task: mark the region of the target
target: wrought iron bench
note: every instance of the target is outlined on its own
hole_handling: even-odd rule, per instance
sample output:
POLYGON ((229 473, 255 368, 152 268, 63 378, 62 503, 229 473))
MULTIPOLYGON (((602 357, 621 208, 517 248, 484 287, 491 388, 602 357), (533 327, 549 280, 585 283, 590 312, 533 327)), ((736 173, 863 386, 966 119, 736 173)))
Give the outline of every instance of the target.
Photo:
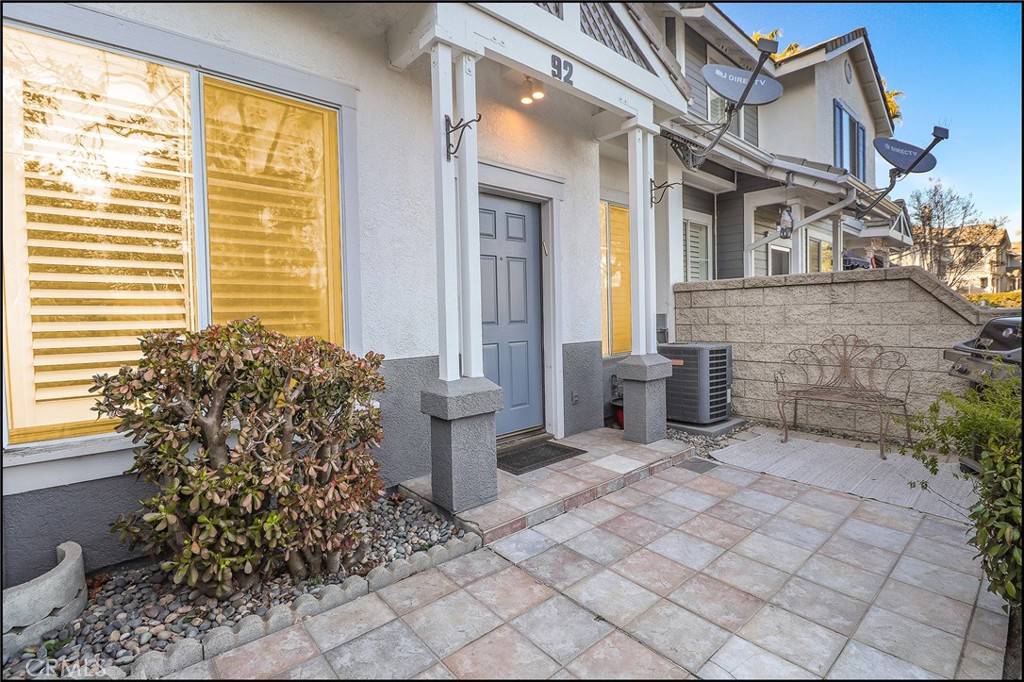
MULTIPOLYGON (((874 409, 879 419, 879 447, 881 459, 885 459, 885 437, 894 411, 901 409, 905 420, 908 416, 907 403, 911 382, 911 375, 905 356, 898 351, 886 350, 854 335, 842 335, 836 334, 820 343, 791 351, 782 367, 775 375, 778 409, 783 425, 783 442, 787 442, 789 425, 786 415, 786 405, 793 402, 793 427, 797 426, 797 407, 800 400, 868 407, 874 409)), ((911 440, 910 427, 907 423, 907 441, 911 440)))

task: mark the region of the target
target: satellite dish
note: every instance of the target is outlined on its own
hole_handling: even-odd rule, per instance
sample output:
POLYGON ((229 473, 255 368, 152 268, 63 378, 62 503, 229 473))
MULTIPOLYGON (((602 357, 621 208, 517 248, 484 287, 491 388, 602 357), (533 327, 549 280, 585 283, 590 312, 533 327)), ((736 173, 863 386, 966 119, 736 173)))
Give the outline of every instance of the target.
POLYGON ((902 172, 907 173, 918 159, 923 156, 911 172, 920 173, 932 171, 936 165, 936 158, 931 154, 916 146, 890 138, 876 138, 873 142, 873 146, 884 159, 902 172))
MULTIPOLYGON (((707 85, 717 94, 734 103, 738 103, 753 73, 752 71, 716 64, 707 64, 702 69, 702 74, 707 85)), ((773 102, 783 94, 783 87, 778 81, 764 74, 758 74, 755 79, 744 104, 756 105, 763 105, 773 102)))

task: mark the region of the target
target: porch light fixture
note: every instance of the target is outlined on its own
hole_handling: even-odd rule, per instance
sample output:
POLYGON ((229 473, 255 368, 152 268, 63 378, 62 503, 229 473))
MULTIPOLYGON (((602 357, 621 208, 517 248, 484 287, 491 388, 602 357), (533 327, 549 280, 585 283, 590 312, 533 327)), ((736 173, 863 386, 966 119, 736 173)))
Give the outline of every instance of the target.
POLYGON ((527 80, 532 83, 532 98, 534 101, 543 99, 545 96, 545 91, 543 82, 539 81, 535 81, 531 79, 527 80))
POLYGON ((779 221, 777 228, 779 239, 789 239, 792 235, 794 228, 794 219, 791 208, 788 206, 781 211, 779 221))
MULTIPOLYGON (((532 104, 535 98, 535 90, 534 85, 529 77, 526 77, 521 87, 521 91, 520 102, 525 105, 532 104)), ((543 97, 543 93, 541 93, 541 97, 543 97)))

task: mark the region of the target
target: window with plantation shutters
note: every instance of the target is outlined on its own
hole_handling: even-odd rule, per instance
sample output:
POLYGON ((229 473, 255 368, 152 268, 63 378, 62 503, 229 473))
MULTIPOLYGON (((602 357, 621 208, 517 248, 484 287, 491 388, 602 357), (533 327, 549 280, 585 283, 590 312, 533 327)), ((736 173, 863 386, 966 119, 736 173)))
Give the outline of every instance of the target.
POLYGON ((110 424, 97 422, 87 390, 94 374, 112 371, 139 358, 138 338, 146 329, 194 327, 191 196, 191 141, 189 133, 189 73, 4 26, 3 109, 4 161, 4 323, 11 443, 110 430, 110 424))
POLYGON ((708 224, 688 220, 684 222, 685 232, 685 249, 686 281, 705 281, 711 279, 710 252, 709 236, 710 230, 708 224))
POLYGON ((313 335, 342 343, 342 323, 337 110, 208 77, 193 68, 180 68, 4 25, 3 94, 4 175, 3 192, 4 353, 9 443, 22 443, 111 431, 112 420, 97 421, 89 389, 95 374, 115 372, 140 356, 139 339, 149 329, 190 329, 258 314, 269 327, 294 335, 313 335), (193 140, 204 139, 205 147, 194 156, 193 140), (208 257, 208 266, 197 267, 200 252, 208 257), (197 84, 202 85, 202 98, 192 101, 197 84), (193 158, 200 166, 193 180, 193 158))

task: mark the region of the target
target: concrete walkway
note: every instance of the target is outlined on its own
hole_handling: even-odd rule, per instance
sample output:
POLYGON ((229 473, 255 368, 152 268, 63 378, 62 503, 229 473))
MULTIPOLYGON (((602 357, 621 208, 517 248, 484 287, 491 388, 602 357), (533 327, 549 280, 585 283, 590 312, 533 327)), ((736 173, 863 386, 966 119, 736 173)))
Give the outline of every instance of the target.
POLYGON ((998 601, 984 589, 981 570, 965 540, 966 526, 907 509, 697 459, 667 469, 472 553, 178 673, 176 678, 687 678, 990 678, 999 676, 1007 621, 998 601))

